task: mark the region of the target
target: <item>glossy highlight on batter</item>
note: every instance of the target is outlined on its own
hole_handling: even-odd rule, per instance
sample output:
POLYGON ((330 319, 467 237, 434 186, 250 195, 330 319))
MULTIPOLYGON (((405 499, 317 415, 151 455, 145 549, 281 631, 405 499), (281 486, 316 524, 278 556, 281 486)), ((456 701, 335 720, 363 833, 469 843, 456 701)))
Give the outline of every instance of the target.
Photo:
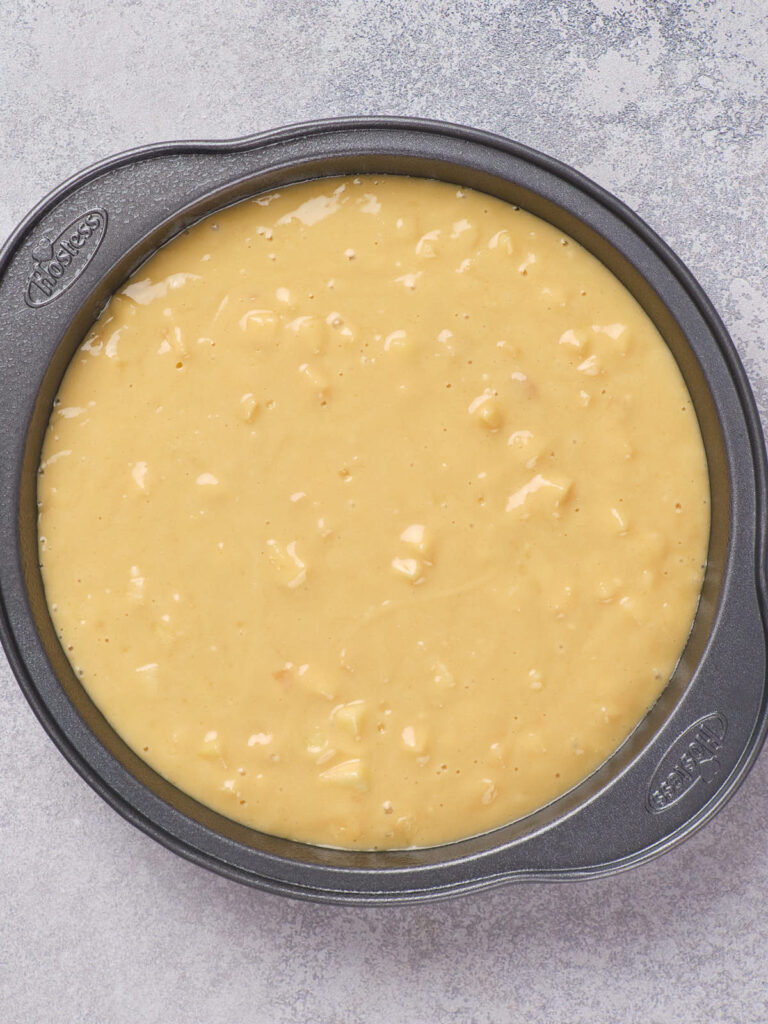
POLYGON ((618 747, 662 691, 685 645, 703 580, 709 529, 708 471, 696 416, 674 359, 645 313, 606 267, 554 227, 500 200, 446 183, 395 176, 320 179, 247 200, 194 225, 150 258, 114 296, 73 358, 57 396, 42 451, 38 486, 40 559, 49 607, 62 645, 86 689, 121 736, 157 771, 203 803, 256 829, 312 843, 363 850, 434 845, 479 833, 523 816, 573 787, 618 747))

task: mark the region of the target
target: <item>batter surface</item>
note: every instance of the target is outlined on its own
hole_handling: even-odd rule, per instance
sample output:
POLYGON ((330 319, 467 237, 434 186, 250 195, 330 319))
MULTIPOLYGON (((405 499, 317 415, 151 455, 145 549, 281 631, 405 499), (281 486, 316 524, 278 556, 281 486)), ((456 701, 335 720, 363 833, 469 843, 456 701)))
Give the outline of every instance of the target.
POLYGON ((114 297, 72 360, 55 403, 42 452, 39 486, 40 561, 52 617, 69 659, 99 708, 138 754, 179 787, 222 813, 262 830, 319 844, 363 849, 431 845, 481 832, 534 810, 583 779, 619 745, 664 688, 687 638, 702 583, 709 528, 709 490, 704 452, 692 404, 671 354, 638 304, 599 262, 553 226, 488 196, 433 181, 383 176, 314 181, 247 201, 198 223, 149 259, 114 297))

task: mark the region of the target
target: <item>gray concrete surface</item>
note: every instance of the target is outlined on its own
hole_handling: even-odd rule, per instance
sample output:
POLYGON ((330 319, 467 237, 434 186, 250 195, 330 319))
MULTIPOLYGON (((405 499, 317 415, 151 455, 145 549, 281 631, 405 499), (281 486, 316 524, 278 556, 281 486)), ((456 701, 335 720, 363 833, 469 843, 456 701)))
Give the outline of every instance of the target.
MULTIPOLYGON (((157 3, 144 0, 3 0, 0 23, 0 236, 53 185, 85 164, 119 149, 170 138, 228 137, 319 116, 362 113, 424 114, 497 130, 570 162, 627 201, 670 242, 704 284, 734 336, 768 423, 768 297, 768 14, 764 1, 595 0, 591 2, 404 0, 221 0, 157 3)), ((122 822, 69 768, 38 726, 3 661, 0 669, 0 1020, 9 1024, 209 1024, 550 1022, 554 1024, 760 1022, 768 1019, 768 755, 763 757, 737 797, 711 825, 674 852, 639 870, 588 885, 515 887, 436 906, 360 911, 305 905, 245 890, 180 860, 122 822)))

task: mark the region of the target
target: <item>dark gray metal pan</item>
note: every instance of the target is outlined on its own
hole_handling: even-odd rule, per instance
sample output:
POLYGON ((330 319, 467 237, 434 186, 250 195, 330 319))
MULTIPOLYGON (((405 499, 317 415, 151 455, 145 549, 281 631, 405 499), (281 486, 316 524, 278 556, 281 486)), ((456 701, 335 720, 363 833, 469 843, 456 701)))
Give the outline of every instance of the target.
POLYGON ((710 302, 682 263, 636 215, 581 174, 526 147, 486 133, 439 123, 402 119, 353 119, 314 123, 229 142, 187 142, 145 147, 108 159, 67 180, 26 217, 0 253, 0 634, 13 670, 37 717, 71 764, 123 816, 172 850, 227 877, 275 892, 326 901, 360 903, 413 901, 475 890, 506 881, 586 878, 618 871, 669 849, 710 819, 737 788, 759 752, 766 730, 766 468, 763 437, 750 388, 731 341, 710 302), (431 849, 367 853, 313 847, 262 834, 219 816, 175 788, 141 761, 119 738, 81 687, 59 645, 46 608, 37 556, 36 470, 51 403, 69 359, 109 296, 150 253, 197 218, 256 192, 312 177, 369 172, 430 176, 481 190, 524 207, 561 228, 596 255, 629 288, 654 321, 677 360, 691 394, 704 438, 711 482, 712 526, 708 565, 701 601, 686 650, 661 698, 620 749, 583 783, 535 814, 482 836, 431 849))

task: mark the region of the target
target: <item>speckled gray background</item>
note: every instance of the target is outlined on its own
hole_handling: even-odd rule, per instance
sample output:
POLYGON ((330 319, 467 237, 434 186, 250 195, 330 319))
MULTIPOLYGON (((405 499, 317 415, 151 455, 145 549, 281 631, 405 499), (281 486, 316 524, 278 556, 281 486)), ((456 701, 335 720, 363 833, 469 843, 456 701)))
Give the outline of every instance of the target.
MULTIPOLYGON (((624 199, 667 239, 697 275, 723 315, 747 366, 764 418, 768 412, 768 117, 768 12, 765 1, 650 0, 425 2, 418 0, 175 0, 4 0, 0 23, 0 236, 55 183, 91 161, 123 148, 170 138, 225 138, 319 116, 365 113, 416 114, 459 121, 501 132, 570 162, 624 199)), ((676 851, 641 869, 603 881, 580 885, 515 887, 436 906, 362 911, 311 906, 248 891, 185 863, 126 825, 70 769, 37 725, 4 663, 0 661, 0 1017, 11 1024, 289 1024, 492 1022, 749 1024, 768 1020, 768 755, 763 757, 737 797, 712 824, 676 851)))

